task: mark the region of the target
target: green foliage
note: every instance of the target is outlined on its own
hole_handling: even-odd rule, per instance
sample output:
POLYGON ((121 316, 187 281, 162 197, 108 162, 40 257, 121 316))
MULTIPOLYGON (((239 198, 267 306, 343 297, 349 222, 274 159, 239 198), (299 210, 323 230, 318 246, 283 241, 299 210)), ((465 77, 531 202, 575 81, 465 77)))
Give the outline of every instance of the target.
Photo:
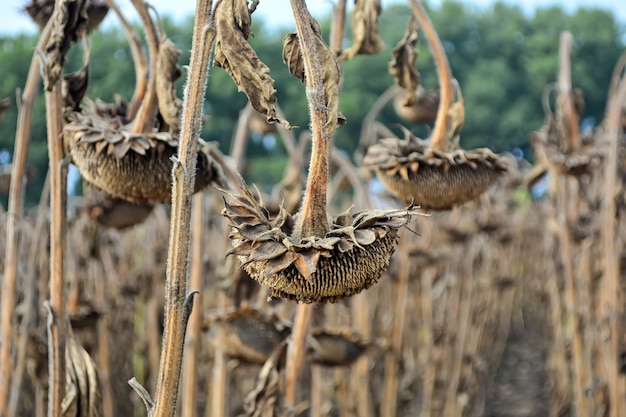
MULTIPOLYGON (((446 0, 437 8, 427 8, 444 44, 453 73, 462 86, 466 105, 466 123, 462 133, 462 145, 467 148, 485 146, 499 151, 525 146, 528 133, 542 125, 541 95, 546 84, 556 81, 559 33, 569 29, 575 37, 572 54, 573 83, 584 90, 586 98, 586 115, 600 121, 603 115, 609 79, 613 66, 624 47, 624 29, 609 12, 596 9, 581 9, 570 15, 559 7, 542 8, 533 15, 526 16, 519 7, 499 2, 487 8, 478 9, 460 1, 446 0)), ((374 102, 394 81, 387 70, 391 50, 403 34, 410 12, 406 5, 391 5, 383 10, 379 27, 386 48, 376 56, 359 56, 343 65, 345 75, 339 104, 349 123, 337 131, 335 144, 350 153, 354 151, 360 134, 362 120, 374 102)), ((115 94, 130 100, 134 89, 134 71, 130 51, 123 31, 117 27, 94 32, 90 38, 92 52, 89 97, 112 101, 115 94)), ((287 30, 268 27, 256 18, 250 41, 260 57, 271 69, 279 105, 292 125, 308 127, 308 109, 303 85, 290 75, 282 60, 282 39, 287 30)), ((206 121, 201 132, 204 139, 218 142, 223 152, 228 152, 239 113, 246 103, 246 98, 222 69, 212 68, 205 104, 206 121)), ((16 89, 23 88, 36 41, 36 36, 18 35, 0 38, 0 97, 14 98, 16 89)), ((276 182, 287 162, 281 142, 269 147, 266 140, 251 141, 247 151, 249 160, 247 175, 257 182, 276 182)), ((36 173, 35 181, 27 188, 27 204, 36 203, 47 168, 47 158, 43 96, 37 100, 28 161, 36 173)), ((166 18, 162 19, 165 30, 182 51, 181 64, 188 63, 191 38, 192 16, 176 24, 166 18)), ((418 44, 420 55, 417 63, 425 88, 437 88, 436 70, 423 35, 418 44)), ((0 122, 0 150, 13 150, 17 115, 14 99, 13 105, 0 122)), ((82 45, 75 45, 69 53, 67 71, 81 67, 82 45)), ((388 105, 378 119, 394 130, 401 121, 388 105)), ((421 135, 427 135, 426 127, 408 125, 409 129, 421 135)), ((321 21, 325 36, 329 33, 330 19, 321 21)), ((184 74, 178 85, 182 97, 184 74)), ((350 36, 349 17, 345 35, 350 36)))

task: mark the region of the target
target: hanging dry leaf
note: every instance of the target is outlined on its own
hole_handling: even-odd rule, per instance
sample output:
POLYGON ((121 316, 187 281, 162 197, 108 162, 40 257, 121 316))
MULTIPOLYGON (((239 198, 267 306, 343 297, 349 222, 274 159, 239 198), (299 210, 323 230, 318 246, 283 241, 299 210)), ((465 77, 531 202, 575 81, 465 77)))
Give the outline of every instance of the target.
POLYGON ((451 149, 458 147, 459 137, 460 132, 464 125, 465 119, 465 113, 464 100, 460 86, 458 82, 453 80, 457 96, 457 99, 448 110, 448 114, 450 118, 449 140, 452 145, 451 149))
POLYGON ((349 60, 358 54, 375 54, 381 51, 384 45, 379 33, 378 26, 378 19, 382 9, 380 0, 355 0, 355 6, 352 13, 352 21, 353 45, 342 53, 340 59, 343 60, 349 60))
POLYGON ((175 85, 175 81, 180 77, 181 73, 178 62, 181 53, 177 46, 168 38, 163 34, 160 41, 156 73, 156 92, 158 100, 158 105, 161 115, 170 128, 170 132, 178 132, 180 124, 180 114, 182 106, 182 101, 177 97, 175 85))
POLYGON ((89 71, 90 45, 87 37, 83 37, 85 47, 83 55, 83 67, 77 71, 64 75, 62 83, 61 92, 64 104, 64 109, 76 111, 79 110, 80 105, 87 91, 89 79, 89 71))
POLYGON ((214 58, 214 65, 222 68, 228 72, 238 86, 239 90, 244 92, 255 110, 265 115, 269 123, 281 122, 285 127, 290 128, 290 124, 285 120, 281 120, 277 114, 274 80, 269 76, 269 69, 258 57, 247 41, 251 33, 251 17, 246 0, 221 0, 215 7, 216 40, 214 58))
POLYGON ((416 90, 420 84, 421 80, 420 74, 415 67, 416 60, 419 54, 415 47, 419 37, 417 22, 413 16, 408 23, 404 36, 392 51, 392 59, 389 65, 389 72, 394 78, 398 86, 406 90, 406 97, 403 104, 405 106, 410 106, 414 104, 416 100, 416 90))
POLYGON ((61 76, 67 53, 72 43, 81 37, 86 32, 87 12, 87 0, 58 0, 55 5, 54 11, 51 17, 53 19, 51 36, 44 49, 45 53, 44 78, 45 87, 49 92, 61 76))
MULTIPOLYGON (((346 119, 339 109, 338 105, 339 101, 338 95, 339 87, 341 80, 341 73, 336 58, 324 41, 321 34, 321 28, 319 24, 315 19, 311 18, 310 23, 315 35, 315 47, 318 55, 321 62, 323 83, 328 107, 331 113, 337 114, 336 118, 329 117, 328 122, 328 131, 331 136, 338 125, 340 127, 346 123, 346 119)), ((283 40, 283 60, 287 65, 291 74, 305 83, 305 73, 304 62, 302 58, 302 53, 297 33, 288 33, 283 40)))
POLYGON ((243 405, 246 417, 282 417, 281 406, 279 402, 280 394, 279 390, 280 386, 281 374, 285 365, 287 343, 286 339, 277 347, 263 366, 259 374, 255 388, 246 396, 243 405))
POLYGON ((63 417, 97 417, 101 415, 100 411, 101 407, 101 396, 99 380, 95 364, 93 360, 82 346, 80 346, 74 337, 71 326, 68 322, 68 330, 66 350, 67 376, 68 374, 67 382, 66 395, 63 401, 63 417))

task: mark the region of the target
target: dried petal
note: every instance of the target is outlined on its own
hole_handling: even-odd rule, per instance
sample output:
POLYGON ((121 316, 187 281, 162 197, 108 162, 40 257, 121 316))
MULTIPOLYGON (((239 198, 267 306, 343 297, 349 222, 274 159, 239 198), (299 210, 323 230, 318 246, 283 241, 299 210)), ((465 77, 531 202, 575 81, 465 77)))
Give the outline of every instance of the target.
POLYGON ((269 69, 258 57, 247 41, 251 31, 251 19, 246 0, 221 0, 216 6, 215 11, 216 33, 216 41, 214 57, 214 65, 222 68, 228 72, 238 86, 239 90, 245 93, 254 109, 260 113, 265 114, 269 123, 279 122, 290 128, 289 122, 282 120, 277 116, 276 99, 273 79, 269 76, 269 69))

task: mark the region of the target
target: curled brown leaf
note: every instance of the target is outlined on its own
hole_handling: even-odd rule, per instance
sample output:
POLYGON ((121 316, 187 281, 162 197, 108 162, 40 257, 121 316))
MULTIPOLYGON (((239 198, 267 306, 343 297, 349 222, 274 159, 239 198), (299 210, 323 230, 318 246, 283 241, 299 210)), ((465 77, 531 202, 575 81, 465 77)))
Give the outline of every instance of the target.
POLYGON ((397 85, 406 90, 406 96, 403 106, 410 106, 414 104, 416 100, 416 90, 422 80, 420 74, 415 67, 416 60, 419 54, 415 47, 419 38, 417 22, 413 16, 409 21, 404 36, 394 48, 392 51, 392 59, 389 65, 389 72, 394 78, 397 85))
MULTIPOLYGON (((329 117, 328 122, 328 131, 332 134, 338 125, 340 127, 346 123, 346 119, 339 109, 339 100, 338 93, 341 80, 341 73, 336 58, 324 41, 321 34, 321 28, 318 22, 311 18, 310 23, 314 33, 316 42, 315 47, 321 62, 323 83, 329 109, 336 114, 336 118, 329 117)), ((288 33, 283 40, 283 60, 287 65, 291 74, 305 83, 305 76, 304 63, 298 35, 295 33, 288 33)))
POLYGON ((162 35, 160 42, 157 60, 156 79, 156 91, 159 110, 163 118, 170 128, 171 133, 179 130, 180 121, 179 119, 182 106, 182 101, 177 97, 175 85, 175 81, 179 78, 181 73, 178 65, 178 61, 181 52, 175 44, 168 38, 164 35, 162 35))
POLYGON ((378 19, 382 9, 380 0, 355 0, 355 5, 352 14, 353 45, 341 54, 341 60, 349 60, 359 54, 366 54, 371 55, 380 52, 383 48, 384 44, 379 34, 378 25, 378 19))
POLYGON ((221 0, 215 7, 216 41, 214 59, 214 65, 226 70, 236 83, 239 89, 246 94, 253 108, 260 113, 265 114, 268 122, 273 123, 278 122, 290 129, 290 124, 285 120, 280 119, 277 113, 277 106, 274 86, 274 82, 269 73, 269 69, 259 58, 247 41, 251 33, 251 17, 246 0, 221 0))
POLYGON ((72 43, 78 39, 85 33, 87 20, 87 0, 59 0, 56 4, 52 17, 52 30, 50 38, 44 49, 45 53, 44 78, 45 87, 49 92, 61 76, 67 53, 72 43))

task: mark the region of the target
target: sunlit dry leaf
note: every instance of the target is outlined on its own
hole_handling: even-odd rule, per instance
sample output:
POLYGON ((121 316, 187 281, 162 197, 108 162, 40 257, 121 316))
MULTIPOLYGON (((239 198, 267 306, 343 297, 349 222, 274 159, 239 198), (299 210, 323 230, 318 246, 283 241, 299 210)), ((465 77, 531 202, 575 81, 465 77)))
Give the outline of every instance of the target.
POLYGON ((379 33, 378 26, 378 19, 382 9, 380 0, 355 0, 355 6, 352 13, 352 21, 353 45, 342 53, 340 58, 343 60, 349 60, 358 54, 375 54, 381 51, 384 45, 379 33))
MULTIPOLYGON (((315 47, 321 62, 323 83, 329 110, 331 114, 337 114, 336 118, 329 117, 327 124, 329 135, 333 134, 337 126, 342 126, 346 123, 346 119, 339 109, 338 105, 339 101, 338 95, 339 87, 341 80, 341 73, 335 57, 330 49, 323 40, 321 33, 321 29, 318 22, 311 18, 310 24, 315 35, 315 47)), ((286 35, 283 41, 283 60, 287 65, 291 74, 305 83, 305 68, 298 36, 295 32, 286 35)))
POLYGON ((269 123, 280 122, 288 128, 292 127, 286 120, 282 120, 277 116, 276 99, 273 79, 269 76, 269 69, 258 57, 247 41, 251 33, 251 18, 246 0, 221 0, 216 6, 215 11, 216 39, 214 59, 214 65, 222 68, 230 74, 240 90, 244 92, 255 110, 265 115, 269 123))
POLYGON ((180 113, 182 106, 182 101, 176 95, 175 81, 179 78, 181 73, 178 62, 181 53, 177 46, 168 38, 163 34, 160 41, 158 57, 157 58, 156 83, 156 91, 158 102, 159 110, 163 118, 170 128, 170 131, 175 132, 179 130, 180 120, 180 113))
POLYGON ((72 43, 84 34, 87 20, 87 0, 60 0, 56 2, 54 11, 51 18, 53 19, 51 36, 44 49, 45 53, 44 78, 44 82, 47 90, 50 92, 53 86, 61 76, 67 53, 72 43))
POLYGON ((398 86, 406 90, 406 97, 403 104, 405 106, 410 106, 416 101, 416 94, 415 92, 421 81, 421 77, 415 66, 416 60, 419 54, 415 48, 419 37, 417 22, 413 16, 408 23, 404 36, 392 51, 392 59, 389 65, 389 72, 394 78, 398 86))

